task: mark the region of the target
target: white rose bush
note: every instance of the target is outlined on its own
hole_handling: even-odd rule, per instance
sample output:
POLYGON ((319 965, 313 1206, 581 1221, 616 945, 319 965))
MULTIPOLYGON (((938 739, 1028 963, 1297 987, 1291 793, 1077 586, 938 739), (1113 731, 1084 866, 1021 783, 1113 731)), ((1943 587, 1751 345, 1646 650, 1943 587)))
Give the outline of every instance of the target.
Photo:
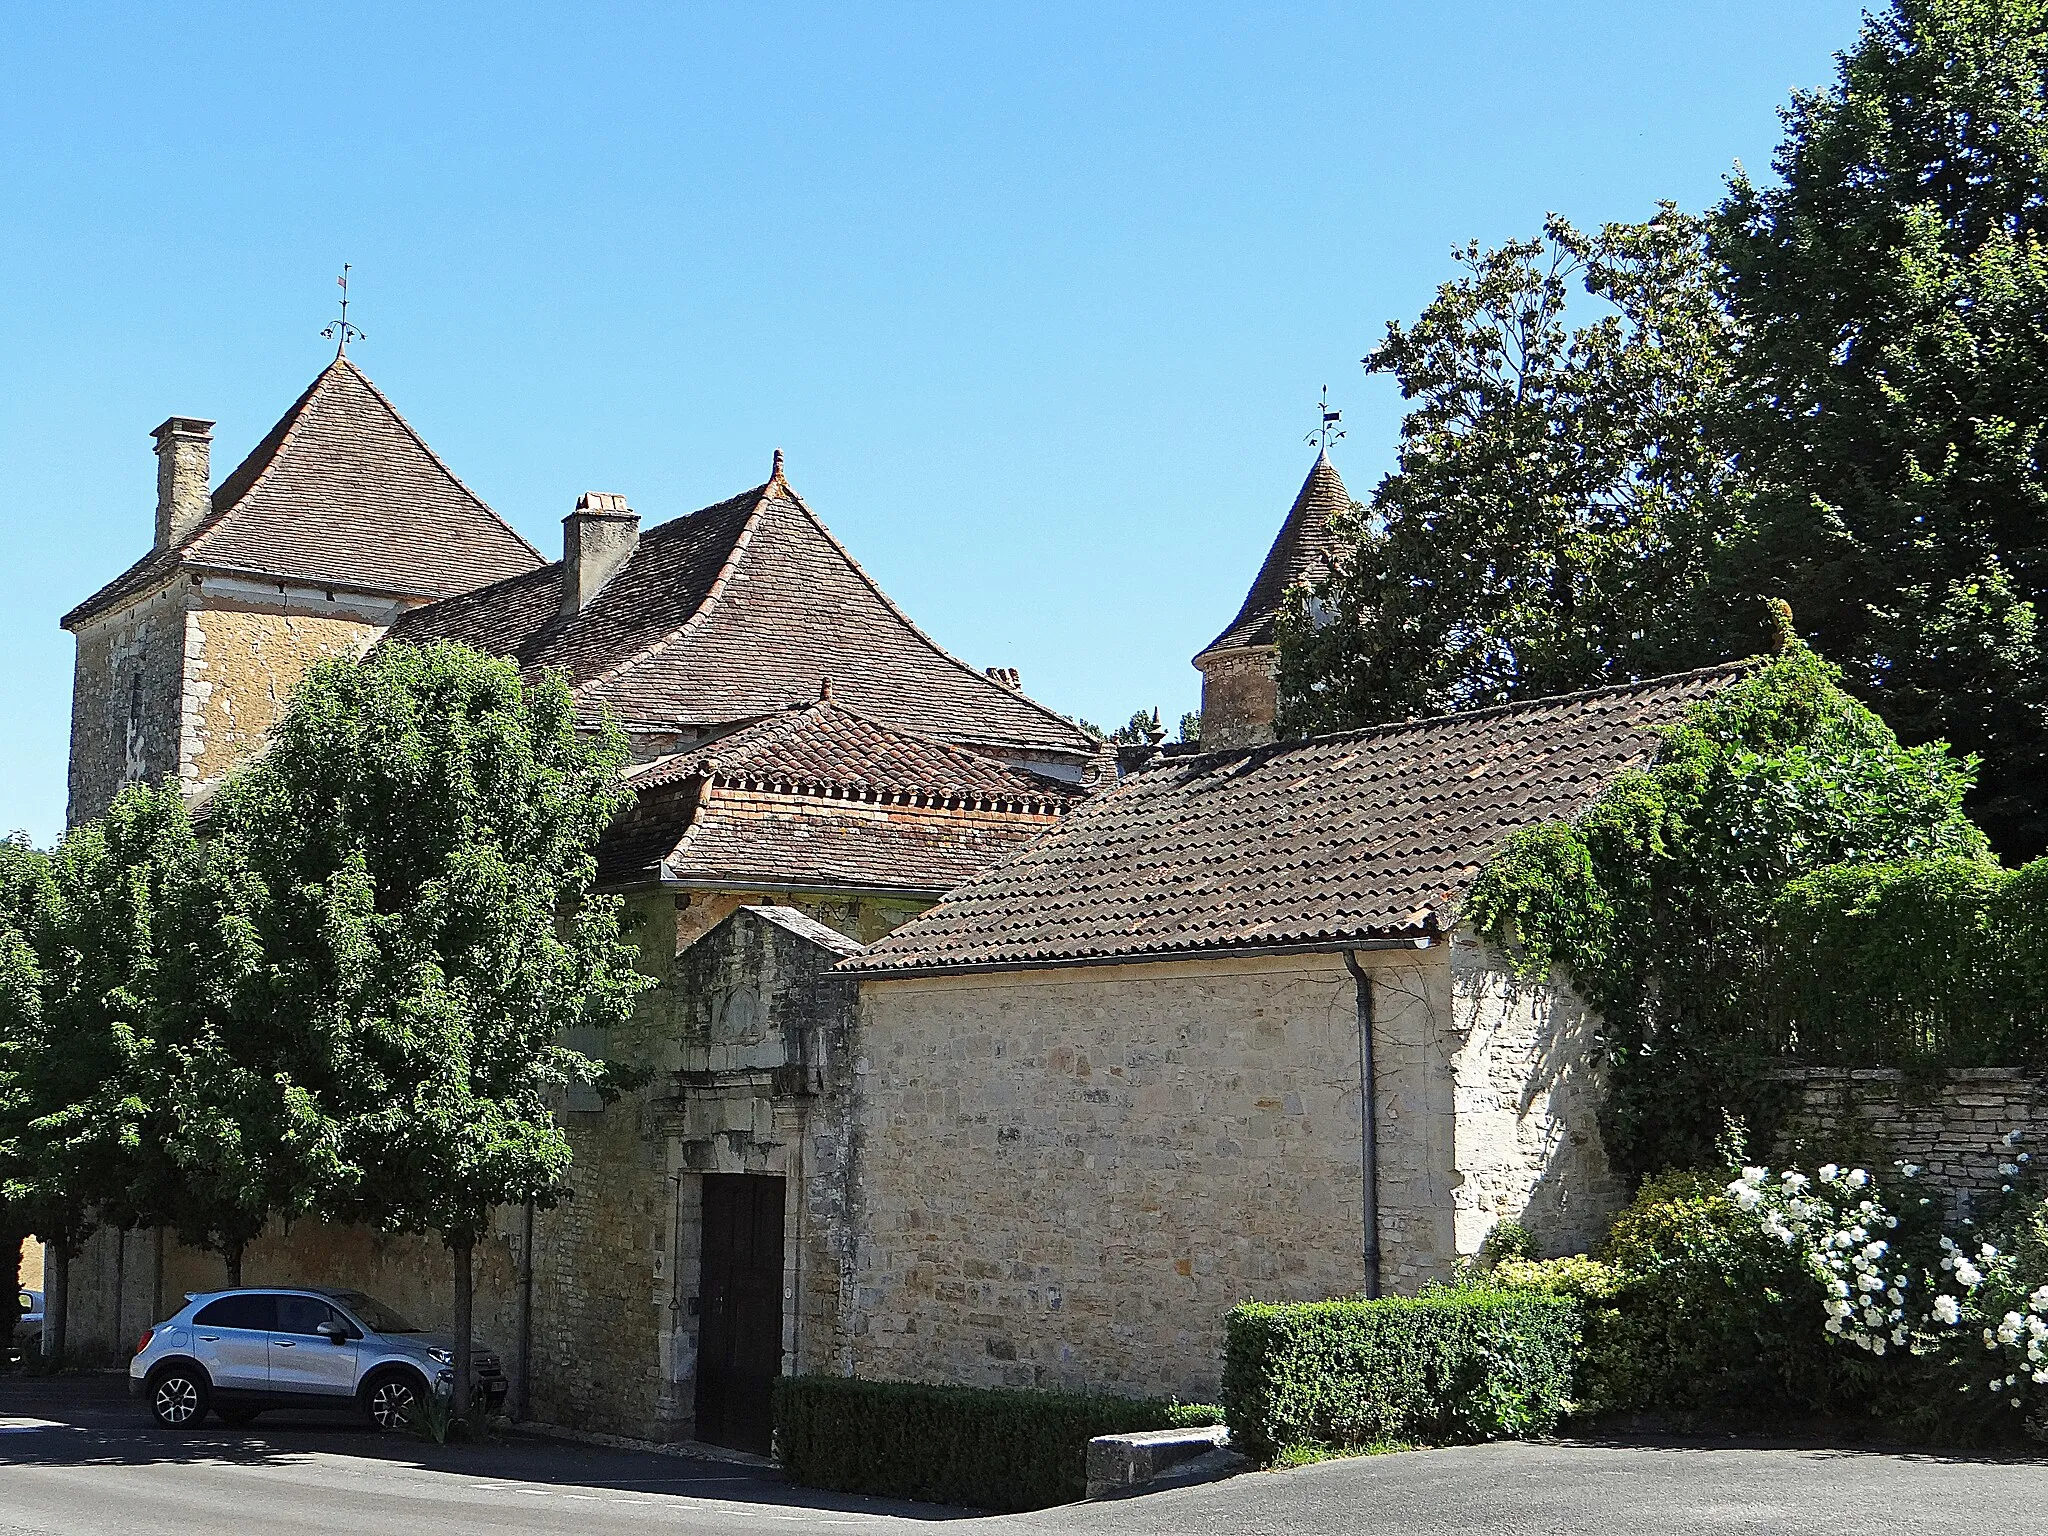
POLYGON ((1866 1169, 1826 1163, 1812 1174, 1745 1165, 1725 1189, 1728 1200, 1761 1232, 1798 1256, 1815 1286, 1815 1323, 1833 1342, 1869 1356, 1931 1365, 1977 1403, 2017 1411, 2032 1434, 2048 1433, 2048 1279, 2038 1247, 2048 1230, 2038 1209, 2029 1214, 2029 1154, 2017 1151, 2021 1136, 2016 1130, 2005 1140, 2000 1206, 2023 1215, 2016 1236, 1993 1240, 2001 1224, 1966 1222, 1963 1238, 1940 1229, 1938 1199, 1912 1163, 1900 1162, 1883 1184, 1866 1169))

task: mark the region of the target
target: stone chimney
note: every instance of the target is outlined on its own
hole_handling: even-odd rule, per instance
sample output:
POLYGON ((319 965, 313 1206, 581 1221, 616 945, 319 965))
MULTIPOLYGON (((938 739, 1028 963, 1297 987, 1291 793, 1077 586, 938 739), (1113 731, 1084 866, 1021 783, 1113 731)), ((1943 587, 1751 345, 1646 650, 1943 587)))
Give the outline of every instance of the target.
POLYGON ((593 492, 580 496, 574 512, 563 520, 562 611, 571 615, 585 609, 636 550, 639 536, 639 519, 622 494, 593 492))
POLYGON ((158 461, 155 542, 158 549, 174 546, 189 536, 210 511, 210 446, 213 421, 172 416, 153 431, 158 461))

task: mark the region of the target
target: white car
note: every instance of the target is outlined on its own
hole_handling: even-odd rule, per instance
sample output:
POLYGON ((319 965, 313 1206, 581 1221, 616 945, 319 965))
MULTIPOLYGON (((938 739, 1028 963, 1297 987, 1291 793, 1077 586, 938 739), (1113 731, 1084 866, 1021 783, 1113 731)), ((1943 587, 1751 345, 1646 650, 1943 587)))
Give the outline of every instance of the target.
MULTIPOLYGON (((155 1422, 170 1429, 197 1426, 211 1408, 228 1424, 244 1424, 267 1408, 333 1409, 360 1413, 381 1431, 403 1428, 423 1397, 453 1393, 453 1337, 423 1332, 391 1308, 358 1290, 305 1287, 252 1287, 191 1295, 178 1313, 143 1334, 129 1368, 131 1394, 144 1398, 155 1422)), ((472 1401, 497 1412, 508 1387, 498 1355, 472 1346, 472 1401)))

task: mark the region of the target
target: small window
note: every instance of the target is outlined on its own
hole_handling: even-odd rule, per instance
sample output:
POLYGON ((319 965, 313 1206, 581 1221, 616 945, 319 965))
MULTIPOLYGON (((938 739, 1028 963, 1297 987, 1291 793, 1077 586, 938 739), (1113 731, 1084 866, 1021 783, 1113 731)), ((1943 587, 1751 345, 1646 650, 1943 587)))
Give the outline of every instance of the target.
POLYGON ((277 1298, 277 1318, 273 1331, 290 1335, 317 1336, 319 1324, 336 1323, 346 1328, 346 1322, 334 1308, 316 1297, 282 1295, 277 1298))
POLYGON ((193 1320, 195 1326, 270 1331, 274 1325, 277 1297, 266 1294, 232 1294, 210 1303, 197 1314, 193 1320))

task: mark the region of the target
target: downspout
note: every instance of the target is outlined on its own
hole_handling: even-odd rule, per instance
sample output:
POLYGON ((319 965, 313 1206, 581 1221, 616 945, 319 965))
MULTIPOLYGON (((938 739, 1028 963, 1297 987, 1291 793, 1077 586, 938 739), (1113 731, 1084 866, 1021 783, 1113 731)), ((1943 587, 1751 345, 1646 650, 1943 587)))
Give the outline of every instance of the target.
POLYGON ((531 1371, 532 1319, 535 1279, 534 1249, 536 1217, 536 1203, 530 1199, 524 1203, 522 1222, 519 1315, 518 1319, 519 1355, 519 1373, 516 1418, 523 1423, 531 1418, 531 1371))
POLYGON ((1354 952, 1346 949, 1343 959, 1354 980, 1358 1040, 1361 1105, 1361 1147, 1363 1256, 1366 1297, 1376 1299, 1382 1295, 1377 1142, 1377 1090, 1374 1033, 1374 991, 1369 973, 1360 965, 1354 952))

